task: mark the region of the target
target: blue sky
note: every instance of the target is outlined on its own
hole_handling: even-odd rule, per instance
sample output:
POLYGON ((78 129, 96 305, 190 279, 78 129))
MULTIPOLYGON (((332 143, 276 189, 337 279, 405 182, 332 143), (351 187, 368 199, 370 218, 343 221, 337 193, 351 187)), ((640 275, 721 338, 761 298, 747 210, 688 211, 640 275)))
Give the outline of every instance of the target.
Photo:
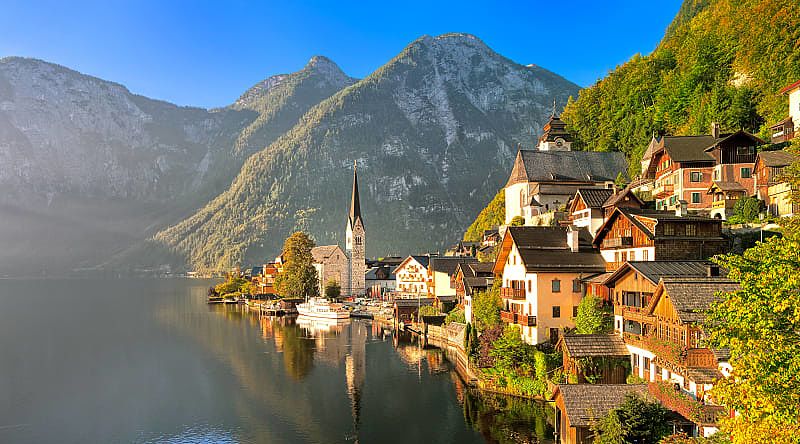
POLYGON ((406 2, 232 1, 48 1, 0 0, 0 57, 13 55, 39 58, 125 85, 136 93, 185 105, 212 107, 229 105, 247 88, 267 76, 301 69, 312 55, 327 55, 351 76, 364 77, 390 59, 418 36, 466 31, 479 37, 497 52, 521 64, 536 63, 586 87, 637 52, 650 53, 657 44, 682 3, 678 0, 638 1, 580 1, 458 2, 410 1, 406 2))

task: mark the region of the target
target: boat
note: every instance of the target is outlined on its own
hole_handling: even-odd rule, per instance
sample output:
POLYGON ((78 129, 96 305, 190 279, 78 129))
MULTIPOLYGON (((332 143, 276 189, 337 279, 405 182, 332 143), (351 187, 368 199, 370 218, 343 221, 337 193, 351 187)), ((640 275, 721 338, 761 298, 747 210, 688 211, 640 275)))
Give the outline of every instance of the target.
POLYGON ((323 298, 309 298, 306 302, 295 305, 300 316, 329 319, 349 319, 350 315, 349 311, 343 309, 342 304, 332 303, 323 298))
POLYGON ((208 302, 207 302, 209 305, 214 304, 221 304, 224 302, 222 297, 218 296, 209 296, 208 298, 208 302))

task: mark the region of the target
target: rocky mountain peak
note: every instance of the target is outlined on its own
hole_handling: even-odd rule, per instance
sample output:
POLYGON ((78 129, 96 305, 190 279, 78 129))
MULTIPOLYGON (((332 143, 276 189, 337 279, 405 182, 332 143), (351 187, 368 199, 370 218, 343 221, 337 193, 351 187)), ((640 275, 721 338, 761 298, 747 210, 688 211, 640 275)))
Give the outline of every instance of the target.
POLYGON ((332 84, 342 85, 343 86, 352 81, 337 64, 327 57, 319 55, 314 55, 308 62, 304 68, 304 71, 316 73, 322 76, 332 84))

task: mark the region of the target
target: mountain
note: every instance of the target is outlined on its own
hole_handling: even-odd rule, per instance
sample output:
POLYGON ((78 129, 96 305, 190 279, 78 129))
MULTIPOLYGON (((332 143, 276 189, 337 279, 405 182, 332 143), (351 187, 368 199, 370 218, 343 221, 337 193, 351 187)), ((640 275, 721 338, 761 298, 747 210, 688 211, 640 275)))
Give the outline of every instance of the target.
POLYGON ((639 171, 639 160, 651 137, 658 133, 678 135, 708 134, 711 122, 720 123, 724 131, 743 129, 759 133, 768 139, 768 126, 787 116, 787 99, 778 93, 782 87, 800 78, 800 11, 795 0, 685 0, 661 42, 654 52, 645 56, 637 55, 589 88, 582 90, 577 100, 568 104, 562 116, 580 145, 592 150, 621 150, 629 156, 633 174, 639 171))
MULTIPOLYGON (((473 35, 448 34, 436 37, 421 37, 368 77, 345 88, 306 112, 295 126, 269 146, 248 159, 228 189, 190 217, 156 234, 154 240, 200 269, 226 268, 236 264, 257 262, 277 254, 287 233, 298 228, 310 231, 319 243, 342 242, 354 160, 357 164, 361 185, 362 212, 367 230, 367 255, 416 252, 439 248, 459 237, 483 203, 491 199, 505 180, 518 146, 531 147, 551 112, 554 100, 561 105, 580 88, 560 76, 533 65, 523 66, 498 55, 473 35)), ((245 107, 251 102, 247 93, 240 101, 245 107)))
POLYGON ((116 257, 115 264, 125 263, 127 252, 165 226, 185 218, 228 187, 248 156, 266 147, 294 125, 308 109, 353 82, 326 58, 314 57, 301 72, 271 77, 250 89, 233 105, 217 110, 183 107, 133 94, 123 86, 39 60, 14 57, 0 58, 0 186, 4 191, 0 197, 0 245, 0 274, 41 275, 96 268, 116 257))

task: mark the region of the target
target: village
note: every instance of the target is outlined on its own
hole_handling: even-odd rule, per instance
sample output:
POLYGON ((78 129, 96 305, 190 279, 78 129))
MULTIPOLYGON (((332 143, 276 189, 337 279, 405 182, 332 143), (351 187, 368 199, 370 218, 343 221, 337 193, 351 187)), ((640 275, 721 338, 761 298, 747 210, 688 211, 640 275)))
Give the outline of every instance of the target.
MULTIPOLYGON (((641 175, 628 178, 628 165, 623 153, 573 150, 570 134, 554 109, 534 150, 519 149, 504 190, 504 220, 496 226, 485 227, 479 240, 459 240, 443 253, 422 252, 404 257, 366 258, 367 226, 361 211, 358 176, 354 166, 345 248, 334 244, 311 248, 318 295, 348 301, 362 315, 417 334, 430 344, 446 349, 465 381, 486 390, 550 401, 555 412, 555 440, 562 443, 592 442, 596 421, 623 403, 632 392, 664 406, 671 432, 691 437, 708 437, 717 432, 719 419, 737 415, 733 409, 715 402, 713 386, 731 375, 730 351, 707 346, 704 325, 706 313, 721 293, 736 291, 740 286, 714 258, 724 254, 738 253, 780 232, 777 220, 799 214, 791 184, 784 179, 783 171, 800 157, 786 149, 800 123, 800 80, 779 91, 789 99, 789 116, 771 127, 771 141, 742 130, 725 134, 713 123, 706 134, 682 136, 654 135, 641 160, 641 175), (503 350, 520 351, 522 346, 534 353, 524 358, 505 356, 503 350)), ((252 307, 272 307, 281 299, 275 285, 286 263, 283 254, 273 261, 236 273, 248 286, 252 307)), ((281 309, 288 312, 303 298, 285 298, 281 309)))

